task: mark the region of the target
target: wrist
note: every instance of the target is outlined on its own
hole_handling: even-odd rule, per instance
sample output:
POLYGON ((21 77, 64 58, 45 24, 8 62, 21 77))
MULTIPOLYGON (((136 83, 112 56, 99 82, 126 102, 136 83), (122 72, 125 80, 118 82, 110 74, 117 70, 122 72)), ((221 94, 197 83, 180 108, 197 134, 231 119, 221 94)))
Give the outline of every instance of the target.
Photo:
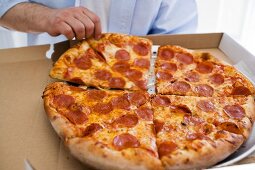
POLYGON ((52 13, 53 9, 40 5, 36 4, 33 4, 33 7, 31 12, 30 13, 31 19, 29 23, 28 24, 28 32, 36 33, 43 32, 47 32, 48 28, 49 30, 50 24, 49 26, 50 14, 52 13))
POLYGON ((41 32, 45 32, 49 33, 52 28, 52 26, 51 21, 54 15, 56 9, 47 8, 47 10, 46 8, 43 12, 45 13, 41 16, 41 25, 40 23, 41 32))

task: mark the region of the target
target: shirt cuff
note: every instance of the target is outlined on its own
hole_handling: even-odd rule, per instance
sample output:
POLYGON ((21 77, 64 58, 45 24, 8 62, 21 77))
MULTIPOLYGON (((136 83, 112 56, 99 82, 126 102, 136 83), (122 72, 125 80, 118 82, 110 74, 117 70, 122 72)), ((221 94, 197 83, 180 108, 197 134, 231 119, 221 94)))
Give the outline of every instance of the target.
POLYGON ((0 0, 0 18, 11 8, 18 4, 19 3, 24 2, 28 2, 28 0, 0 0))

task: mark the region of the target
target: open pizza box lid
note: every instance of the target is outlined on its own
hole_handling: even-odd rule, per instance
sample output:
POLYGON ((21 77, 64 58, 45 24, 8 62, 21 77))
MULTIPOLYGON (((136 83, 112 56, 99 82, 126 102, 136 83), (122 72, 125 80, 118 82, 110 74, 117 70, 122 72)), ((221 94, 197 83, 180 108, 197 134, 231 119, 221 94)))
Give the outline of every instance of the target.
MULTIPOLYGON (((28 159, 35 169, 39 170, 43 169, 52 170, 69 170, 90 169, 82 164, 77 160, 71 156, 61 140, 56 134, 46 116, 43 106, 43 101, 41 97, 44 89, 46 85, 53 81, 48 75, 54 61, 67 49, 76 42, 65 41, 51 46, 47 45, 35 46, 19 48, 5 49, 0 50, 0 74, 1 78, 0 85, 0 133, 1 137, 0 144, 0 161, 0 169, 25 169, 24 160, 28 159), (52 60, 45 56, 50 56, 52 60)), ((169 44, 180 45, 187 48, 210 52, 219 58, 233 65, 249 78, 254 84, 255 80, 255 57, 247 51, 225 33, 211 33, 209 34, 166 35, 152 36, 146 36, 153 41, 154 45, 162 45, 169 44)), ((222 165, 228 165, 234 163, 251 154, 255 149, 255 129, 246 143, 236 152, 224 161, 222 165)), ((247 158, 241 163, 255 162, 255 158, 251 156, 247 158)))

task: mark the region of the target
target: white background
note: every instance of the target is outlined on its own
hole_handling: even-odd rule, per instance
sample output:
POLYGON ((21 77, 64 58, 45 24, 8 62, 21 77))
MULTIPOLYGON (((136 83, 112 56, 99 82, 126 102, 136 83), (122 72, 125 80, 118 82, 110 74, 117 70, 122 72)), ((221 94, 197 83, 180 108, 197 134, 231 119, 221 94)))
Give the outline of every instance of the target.
POLYGON ((235 39, 247 49, 255 55, 255 0, 197 0, 199 19, 199 24, 197 32, 225 32, 230 35, 235 39))
MULTIPOLYGON (((199 23, 197 33, 216 32, 225 32, 230 35, 235 39, 242 45, 255 55, 255 0, 197 0, 199 19, 199 23)), ((26 34, 12 31, 5 30, 0 27, 0 48, 10 48, 15 47, 26 46, 26 34)))

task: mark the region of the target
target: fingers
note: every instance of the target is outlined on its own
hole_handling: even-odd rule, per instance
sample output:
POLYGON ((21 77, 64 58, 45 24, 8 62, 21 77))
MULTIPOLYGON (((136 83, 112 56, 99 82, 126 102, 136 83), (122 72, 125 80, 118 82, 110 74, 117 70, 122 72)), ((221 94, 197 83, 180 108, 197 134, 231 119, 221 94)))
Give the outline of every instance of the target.
POLYGON ((82 7, 77 7, 79 8, 69 8, 65 9, 55 10, 53 14, 50 18, 52 18, 50 23, 49 28, 47 31, 50 35, 55 36, 61 34, 65 35, 68 39, 73 39, 74 37, 79 40, 93 36, 97 39, 100 38, 101 32, 101 25, 100 20, 98 16, 87 9, 82 7))
POLYGON ((76 14, 75 17, 78 20, 84 25, 84 30, 86 33, 84 37, 88 38, 92 36, 94 36, 94 25, 95 27, 94 23, 90 20, 90 18, 82 13, 80 14, 76 14))
POLYGON ((84 39, 82 38, 86 37, 85 26, 82 22, 75 18, 71 17, 70 17, 66 19, 66 23, 72 28, 72 32, 75 34, 75 38, 79 40, 84 39))
POLYGON ((46 31, 52 36, 60 36, 58 35, 63 34, 66 38, 70 40, 74 38, 75 36, 75 35, 71 27, 71 26, 64 22, 62 22, 58 24, 56 28, 55 26, 55 29, 50 30, 52 31, 46 31))
POLYGON ((94 25, 94 31, 93 29, 94 35, 94 37, 97 39, 99 39, 101 35, 102 30, 101 29, 101 25, 100 18, 96 15, 87 9, 86 8, 82 11, 84 12, 86 16, 88 16, 94 25))

